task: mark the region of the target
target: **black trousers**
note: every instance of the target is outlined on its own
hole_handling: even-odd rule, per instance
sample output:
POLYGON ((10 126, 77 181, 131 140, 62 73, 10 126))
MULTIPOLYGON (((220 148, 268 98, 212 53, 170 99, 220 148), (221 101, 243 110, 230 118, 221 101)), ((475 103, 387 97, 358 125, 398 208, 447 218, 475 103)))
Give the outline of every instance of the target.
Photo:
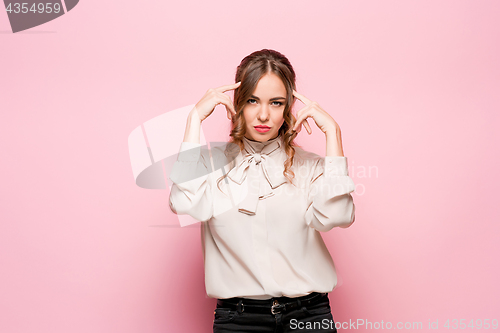
POLYGON ((213 333, 233 333, 237 332, 248 333, 252 332, 269 333, 288 333, 292 332, 301 333, 313 333, 311 332, 333 333, 337 333, 331 311, 328 295, 327 293, 318 303, 305 307, 298 308, 288 312, 272 314, 258 313, 252 313, 244 310, 240 311, 229 308, 225 308, 218 305, 214 312, 213 333))

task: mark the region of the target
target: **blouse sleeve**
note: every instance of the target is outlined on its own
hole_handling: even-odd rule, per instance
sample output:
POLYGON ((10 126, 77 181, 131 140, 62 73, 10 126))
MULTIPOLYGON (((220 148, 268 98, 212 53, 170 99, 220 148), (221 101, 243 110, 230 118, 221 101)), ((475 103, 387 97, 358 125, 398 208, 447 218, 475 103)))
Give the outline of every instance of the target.
POLYGON ((308 195, 308 207, 305 215, 307 224, 312 227, 321 232, 328 231, 335 227, 347 228, 354 222, 355 216, 355 207, 351 194, 355 189, 355 185, 352 179, 348 176, 347 163, 347 158, 342 156, 326 156, 315 161, 312 174, 308 195))
POLYGON ((213 199, 211 181, 211 169, 210 158, 208 154, 202 154, 202 145, 198 143, 182 142, 179 154, 177 159, 173 166, 169 177, 173 184, 170 192, 169 203, 170 209, 176 214, 187 214, 200 221, 207 221, 213 216, 213 199))

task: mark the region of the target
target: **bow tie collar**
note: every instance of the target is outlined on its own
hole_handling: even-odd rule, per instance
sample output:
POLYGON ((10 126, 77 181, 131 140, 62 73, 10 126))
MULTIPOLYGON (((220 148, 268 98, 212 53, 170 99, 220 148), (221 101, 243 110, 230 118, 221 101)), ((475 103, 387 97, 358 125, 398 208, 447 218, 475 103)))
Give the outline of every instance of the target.
POLYGON ((228 173, 228 177, 240 186, 248 176, 248 195, 239 205, 239 212, 249 215, 255 215, 259 199, 264 199, 274 194, 272 190, 288 181, 283 175, 284 167, 283 163, 286 157, 283 147, 282 137, 279 135, 278 137, 264 142, 252 141, 243 136, 243 141, 245 148, 235 159, 235 167, 228 173))

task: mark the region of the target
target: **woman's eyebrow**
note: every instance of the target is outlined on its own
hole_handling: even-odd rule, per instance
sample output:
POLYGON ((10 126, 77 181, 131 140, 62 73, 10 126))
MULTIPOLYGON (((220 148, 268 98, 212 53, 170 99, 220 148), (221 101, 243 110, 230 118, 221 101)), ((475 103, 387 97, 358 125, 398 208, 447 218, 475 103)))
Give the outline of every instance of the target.
MULTIPOLYGON (((271 98, 270 101, 279 100, 284 100, 287 98, 283 97, 273 97, 275 98, 271 98)), ((258 100, 259 100, 261 99, 256 96, 252 95, 251 98, 258 100)))

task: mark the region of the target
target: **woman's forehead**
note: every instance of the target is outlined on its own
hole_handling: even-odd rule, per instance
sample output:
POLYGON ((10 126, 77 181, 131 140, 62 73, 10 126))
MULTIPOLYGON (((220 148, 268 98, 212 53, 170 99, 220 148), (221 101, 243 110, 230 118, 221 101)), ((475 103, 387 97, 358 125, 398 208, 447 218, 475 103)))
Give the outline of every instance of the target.
POLYGON ((253 95, 261 99, 286 98, 287 94, 286 88, 284 84, 281 79, 276 74, 270 73, 272 74, 267 74, 262 77, 259 81, 253 93, 253 95))

